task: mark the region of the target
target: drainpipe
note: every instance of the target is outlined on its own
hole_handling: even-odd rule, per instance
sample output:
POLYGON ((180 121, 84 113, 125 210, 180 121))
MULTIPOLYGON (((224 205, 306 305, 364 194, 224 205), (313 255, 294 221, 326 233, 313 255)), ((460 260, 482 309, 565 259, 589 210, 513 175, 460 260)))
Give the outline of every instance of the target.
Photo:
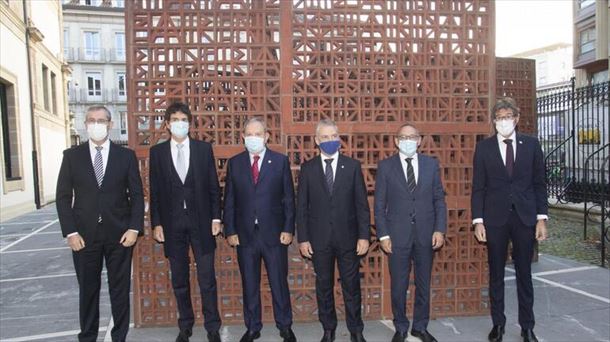
POLYGON ((29 22, 27 12, 27 5, 26 0, 22 0, 23 8, 23 15, 26 28, 25 38, 27 59, 28 73, 30 104, 31 126, 32 148, 32 159, 33 175, 34 197, 36 209, 41 209, 40 186, 38 168, 37 143, 35 122, 34 101, 34 97, 32 79, 31 70, 30 49, 29 26, 29 22))

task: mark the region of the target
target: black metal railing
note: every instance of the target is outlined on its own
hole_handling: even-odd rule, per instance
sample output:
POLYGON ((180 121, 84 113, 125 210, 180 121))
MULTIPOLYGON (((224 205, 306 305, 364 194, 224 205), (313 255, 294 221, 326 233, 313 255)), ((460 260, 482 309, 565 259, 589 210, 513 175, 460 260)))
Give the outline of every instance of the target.
MULTIPOLYGON (((605 245, 608 235, 605 222, 610 199, 610 182, 607 163, 610 156, 610 146, 609 81, 576 89, 574 77, 569 84, 541 91, 537 93, 538 136, 545 154, 545 163, 547 187, 550 200, 559 203, 584 203, 583 219, 584 223, 583 234, 586 239, 589 217, 601 210, 600 236, 603 242, 602 253, 605 253, 605 245)), ((602 255, 602 265, 606 261, 602 255)))

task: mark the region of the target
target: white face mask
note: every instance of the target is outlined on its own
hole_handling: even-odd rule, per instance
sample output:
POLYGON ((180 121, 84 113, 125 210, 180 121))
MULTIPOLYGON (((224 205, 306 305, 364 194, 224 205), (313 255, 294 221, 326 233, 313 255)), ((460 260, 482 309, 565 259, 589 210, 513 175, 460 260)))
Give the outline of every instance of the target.
POLYGON ((515 128, 515 124, 514 119, 509 119, 511 120, 502 120, 496 121, 495 126, 498 133, 504 137, 506 137, 510 136, 513 132, 515 128))
POLYGON ((87 132, 90 138, 91 139, 95 141, 100 141, 105 140, 108 134, 108 126, 105 124, 93 123, 95 124, 87 124, 87 132))
POLYGON ((264 138, 255 136, 246 136, 244 140, 245 146, 248 151, 252 154, 256 154, 261 153, 265 146, 264 138))
POLYGON ((177 121, 175 122, 171 122, 170 125, 170 130, 171 132, 176 138, 181 139, 185 138, 188 134, 189 128, 189 123, 187 122, 181 121, 177 121))
POLYGON ((399 150, 408 157, 412 157, 416 153, 417 149, 417 141, 409 140, 402 140, 400 141, 399 142, 399 150))

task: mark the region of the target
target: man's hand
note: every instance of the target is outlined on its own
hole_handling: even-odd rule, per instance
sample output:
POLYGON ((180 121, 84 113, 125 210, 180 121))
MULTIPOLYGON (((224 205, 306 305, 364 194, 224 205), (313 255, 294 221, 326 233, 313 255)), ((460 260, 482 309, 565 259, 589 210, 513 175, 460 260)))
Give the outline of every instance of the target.
POLYGON ((444 234, 440 232, 434 232, 432 238, 432 246, 434 250, 441 248, 444 244, 444 234))
POLYGON ((303 257, 311 259, 314 253, 311 245, 310 242, 303 242, 299 244, 300 253, 301 253, 303 257))
POLYGON ((291 233, 287 232, 282 232, 280 236, 280 242, 284 245, 290 245, 292 241, 293 237, 293 236, 291 233))
POLYGON ((547 236, 546 220, 538 220, 536 226, 536 238, 538 242, 546 240, 547 236))
POLYGON ((392 254, 392 243, 390 238, 385 239, 381 240, 380 241, 380 245, 383 251, 388 254, 392 254))
POLYGON ((486 231, 485 227, 483 223, 479 223, 475 224, 475 232, 474 232, 476 239, 480 242, 486 242, 486 231))
POLYGON ((369 240, 363 239, 359 239, 357 243, 356 250, 357 248, 357 255, 360 256, 364 255, 368 252, 369 244, 369 240))
POLYGON ((138 233, 134 231, 130 230, 127 230, 123 235, 120 240, 119 243, 123 245, 125 247, 129 247, 133 246, 136 242, 137 241, 138 233))
POLYGON ((238 235, 236 234, 235 234, 227 237, 227 241, 228 243, 231 247, 235 247, 239 245, 240 244, 238 235))
POLYGON ((158 225, 153 228, 153 239, 159 243, 161 243, 165 242, 163 228, 161 225, 158 225))
POLYGON ((215 236, 216 236, 222 232, 222 226, 221 222, 215 221, 213 221, 212 224, 212 235, 215 236))
POLYGON ((77 233, 67 238, 67 242, 69 246, 72 250, 76 252, 79 251, 85 247, 85 243, 83 239, 80 235, 80 234, 77 233))

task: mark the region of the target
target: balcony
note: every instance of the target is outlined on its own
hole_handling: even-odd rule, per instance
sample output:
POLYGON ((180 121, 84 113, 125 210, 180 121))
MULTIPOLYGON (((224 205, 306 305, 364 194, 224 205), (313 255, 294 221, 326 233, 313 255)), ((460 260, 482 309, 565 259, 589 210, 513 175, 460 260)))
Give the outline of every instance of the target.
POLYGON ((92 104, 96 103, 98 104, 103 103, 108 104, 112 103, 117 104, 125 104, 127 101, 126 92, 121 93, 118 89, 114 88, 110 89, 102 89, 91 94, 88 89, 81 89, 74 87, 70 87, 69 92, 68 99, 71 104, 92 104))

